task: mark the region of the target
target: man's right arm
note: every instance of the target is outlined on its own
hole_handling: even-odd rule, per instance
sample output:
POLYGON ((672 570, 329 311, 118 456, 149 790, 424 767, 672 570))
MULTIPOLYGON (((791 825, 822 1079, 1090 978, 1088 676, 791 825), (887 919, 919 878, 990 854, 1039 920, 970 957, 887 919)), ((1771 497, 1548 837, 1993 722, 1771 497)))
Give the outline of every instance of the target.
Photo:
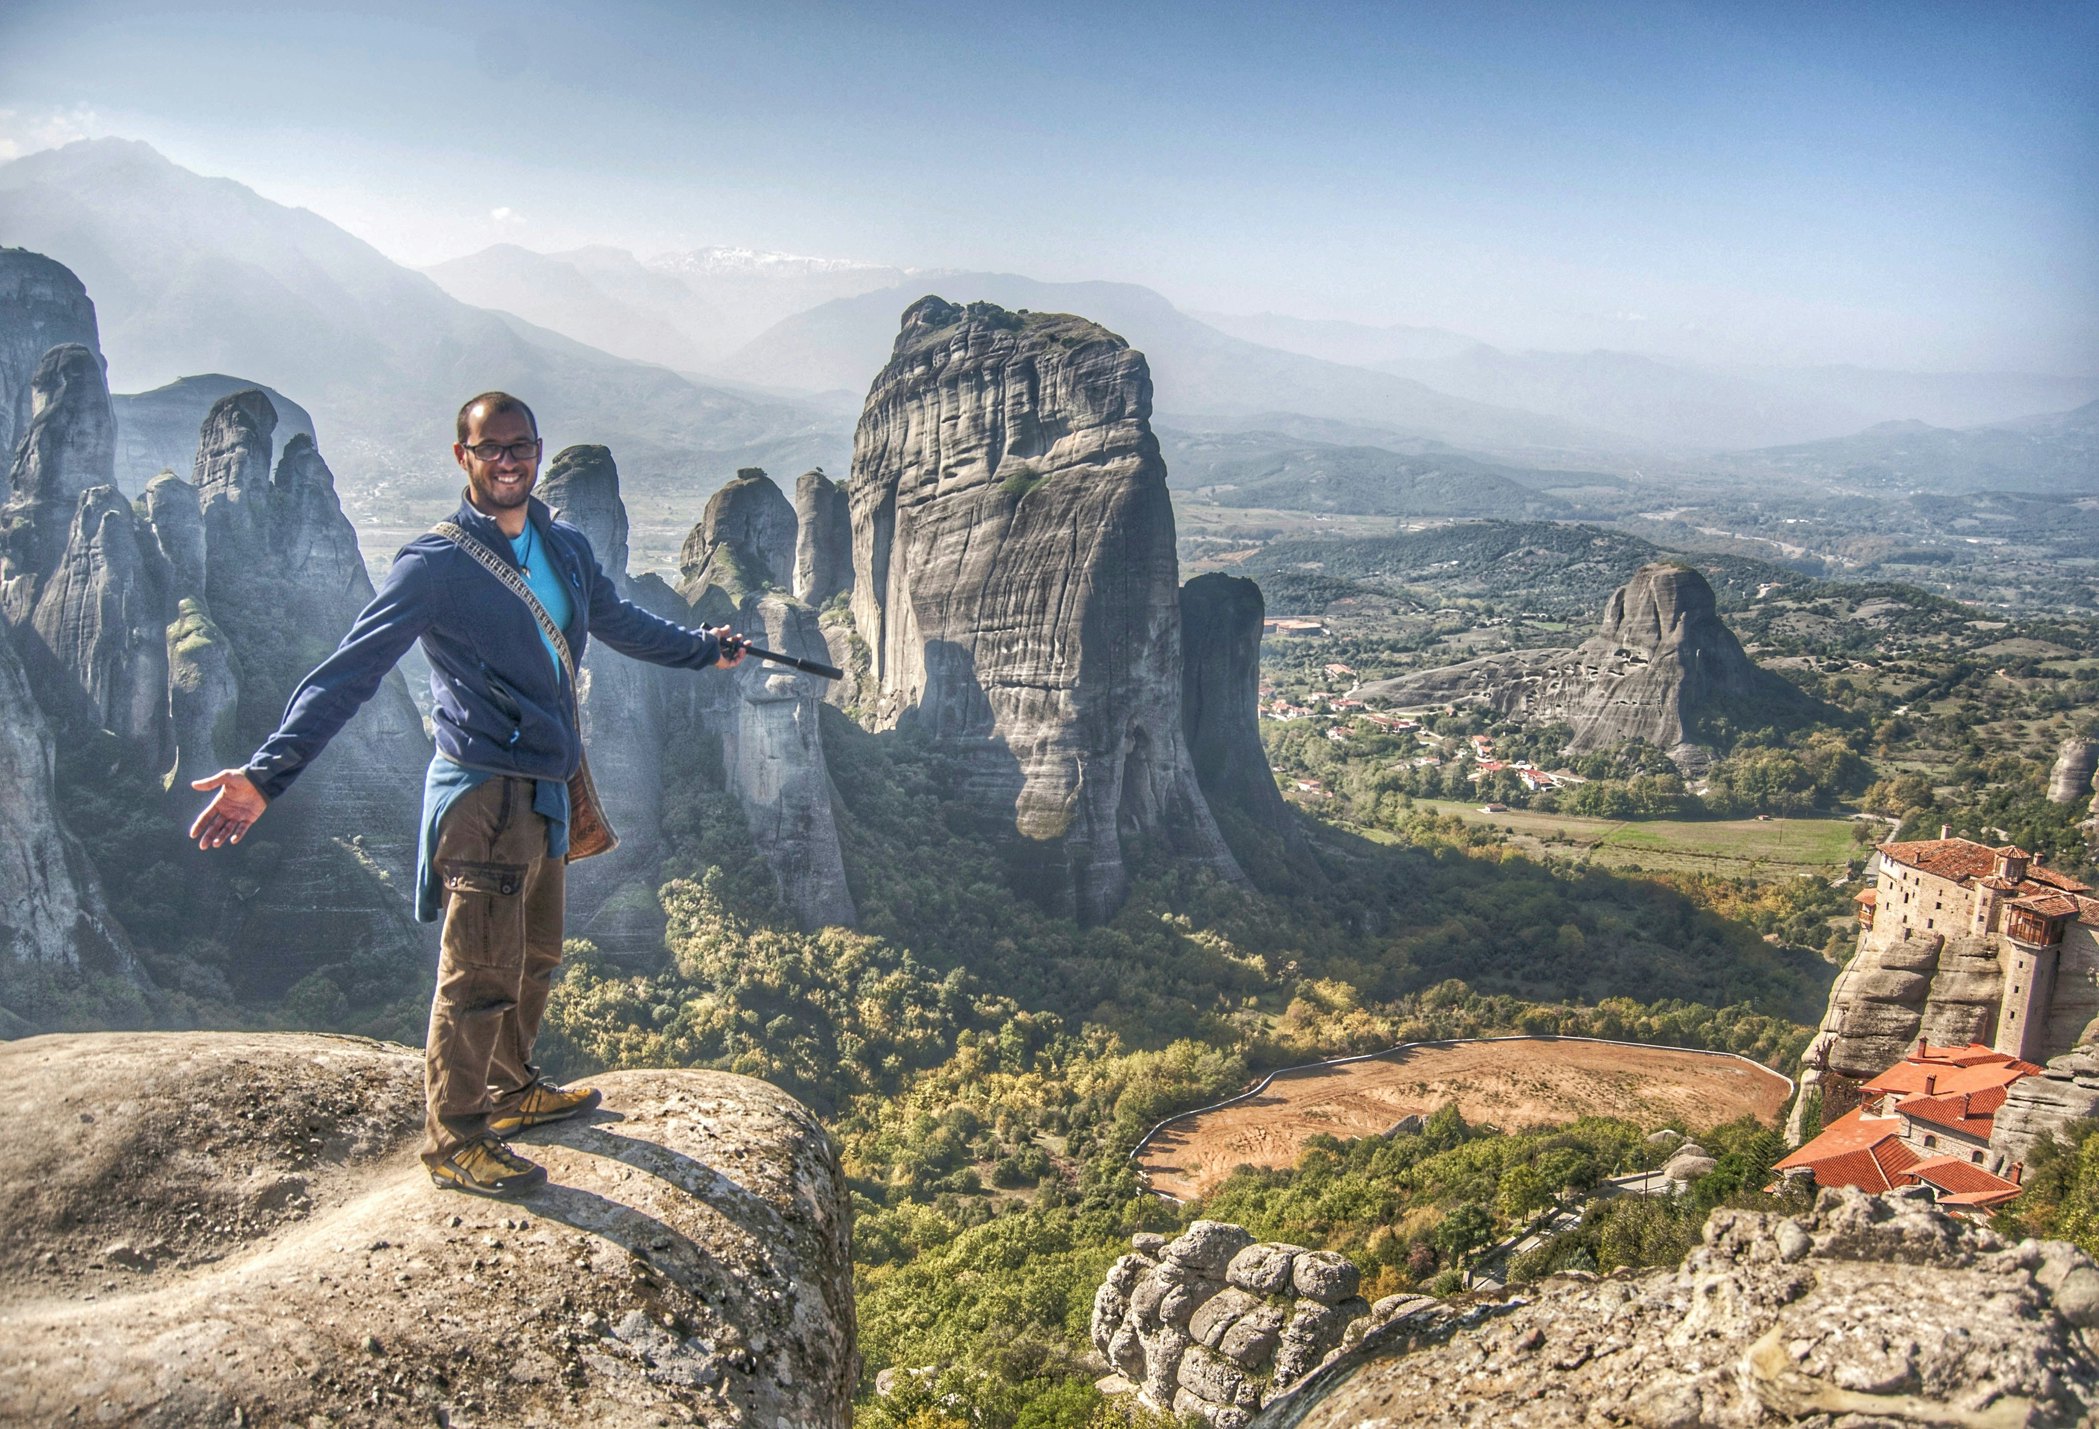
POLYGON ((303 680, 291 697, 279 728, 260 746, 241 771, 264 797, 272 799, 283 792, 364 704, 409 647, 431 626, 438 605, 437 578, 426 554, 410 548, 398 555, 385 581, 332 654, 303 680))

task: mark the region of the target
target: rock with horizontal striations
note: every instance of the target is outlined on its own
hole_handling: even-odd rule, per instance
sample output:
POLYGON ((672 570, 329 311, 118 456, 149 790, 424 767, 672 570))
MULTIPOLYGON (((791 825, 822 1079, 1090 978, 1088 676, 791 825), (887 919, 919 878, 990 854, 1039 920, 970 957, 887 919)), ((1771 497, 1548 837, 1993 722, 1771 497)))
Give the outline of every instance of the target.
POLYGON ((2079 1123, 2099 1118, 2099 1043, 2088 1043, 2049 1060, 2040 1075, 2023 1078, 2007 1087, 2004 1101, 1993 1117, 1990 1144, 1992 1151, 2014 1162, 2030 1163, 2035 1149, 2050 1136, 2065 1139, 2079 1123))
MULTIPOLYGON (((590 939, 603 953, 624 960, 661 959, 665 923, 657 895, 663 840, 664 761, 672 703, 690 700, 695 675, 633 660, 594 638, 586 650, 581 683, 584 732, 594 782, 621 843, 614 850, 569 868, 567 924, 571 935, 590 939)), ((616 589, 631 600, 638 594, 628 573, 628 520, 613 454, 602 445, 577 445, 556 453, 541 480, 537 493, 566 522, 581 530, 616 589)))
POLYGON ((2078 1425, 2099 1398, 2099 1356, 2077 1320, 2092 1262, 2068 1245, 2008 1245, 1991 1232, 1940 1211, 1925 1198, 1873 1198, 1848 1190, 1824 1192, 1795 1228, 1805 1233, 1806 1251, 1789 1258, 1781 1244, 1779 1216, 1734 1210, 1714 1211, 1703 1240, 1678 1267, 1628 1277, 1547 1280, 1506 1303, 1478 1302, 1407 1317, 1368 1335, 1326 1377, 1265 1409, 1254 1423, 1267 1429, 1340 1429, 1365 1424, 1510 1423, 1549 1429, 1597 1424, 1750 1426, 1776 1424, 2078 1425))
MULTIPOLYGON (((432 932, 412 921, 417 810, 431 747, 399 671, 387 674, 374 695, 291 789, 274 801, 256 836, 214 854, 222 875, 255 888, 251 897, 227 900, 227 924, 213 932, 232 949, 231 972, 237 992, 274 997, 318 967, 376 958, 406 972, 424 964, 432 932)), ((201 428, 194 470, 205 536, 206 570, 202 609, 229 646, 240 676, 231 742, 251 753, 276 726, 297 684, 332 651, 374 593, 351 524, 340 508, 331 472, 307 436, 294 434, 273 467, 276 414, 267 394, 249 389, 220 399, 201 428)))
POLYGON ((2047 796, 2051 802, 2061 805, 2084 804, 2093 794, 2093 775, 2099 768, 2099 739, 2072 737, 2061 742, 2050 776, 2047 796))
POLYGON ((1713 589, 1699 572, 1681 564, 1660 561, 1641 567, 1607 602, 1599 632, 1576 648, 1513 652, 1364 685, 1362 698, 1401 708, 1458 703, 1482 704, 1503 715, 1538 723, 1565 722, 1573 731, 1565 752, 1582 755, 1636 740, 1655 744, 1688 770, 1702 769, 1711 761, 1705 731, 1718 719, 1738 729, 1796 724, 1814 715, 1818 703, 1787 680, 1756 665, 1719 617, 1713 589))
POLYGON ((211 618, 201 598, 183 597, 178 601, 176 618, 167 626, 168 705, 176 765, 174 788, 181 789, 246 757, 248 750, 241 746, 236 731, 239 700, 239 666, 228 639, 211 618))
POLYGON ((834 1149, 814 1116, 786 1094, 754 1080, 711 1071, 623 1071, 597 1079, 618 1113, 541 1129, 524 1149, 548 1167, 549 1185, 517 1203, 436 1191, 413 1153, 422 1133, 422 1055, 413 1049, 348 1037, 241 1034, 106 1035, 32 1038, 0 1045, 0 1071, 34 1111, 16 1118, 0 1184, 10 1214, 0 1245, 0 1329, 10 1346, 10 1373, 0 1377, 0 1422, 252 1423, 334 1420, 351 1404, 360 1425, 544 1424, 846 1427, 858 1373, 845 1184, 834 1149), (119 1263, 100 1254, 115 1241, 136 1249, 119 1263))
POLYGON ((1120 905, 1129 881, 1124 842, 1143 839, 1228 877, 1239 877, 1192 771, 1181 719, 1181 631, 1172 511, 1157 442, 1149 427, 1151 380, 1142 356, 1110 332, 1074 316, 1011 313, 984 303, 963 308, 931 296, 907 309, 890 361, 873 383, 855 437, 853 480, 854 619, 870 657, 870 723, 920 728, 966 762, 966 802, 1011 855, 1016 874, 1047 904, 1096 921, 1120 905))
MULTIPOLYGON (((789 667, 748 658, 733 673, 740 700, 736 721, 724 733, 724 764, 755 843, 771 871, 783 905, 805 930, 831 925, 852 926, 858 915, 846 881, 821 733, 822 681, 789 667)), ((827 653, 813 609, 783 594, 765 594, 750 607, 746 627, 755 642, 778 653, 822 660, 827 653)))
POLYGON ((27 983, 51 972, 71 977, 83 973, 134 979, 140 976, 129 939, 110 912, 100 878, 86 854, 62 820, 53 778, 55 740, 15 652, 15 637, 0 624, 0 803, 8 812, 0 822, 0 886, 6 890, 6 914, 0 918, 0 1036, 17 1036, 25 1029, 13 1016, 27 1012, 32 1001, 27 983))
POLYGON ((797 537, 795 508, 761 468, 743 468, 709 500, 702 517, 681 548, 679 595, 698 608, 705 608, 704 598, 710 588, 720 592, 732 607, 769 590, 793 591, 797 537))
POLYGON ((43 356, 55 347, 75 345, 100 353, 95 307, 78 276, 62 264, 41 254, 18 248, 0 248, 0 460, 5 460, 28 427, 32 416, 32 377, 43 356))
POLYGON ((818 468, 805 473, 797 479, 794 502, 797 530, 793 591, 796 598, 819 608, 835 597, 850 590, 853 582, 851 513, 847 492, 818 468))

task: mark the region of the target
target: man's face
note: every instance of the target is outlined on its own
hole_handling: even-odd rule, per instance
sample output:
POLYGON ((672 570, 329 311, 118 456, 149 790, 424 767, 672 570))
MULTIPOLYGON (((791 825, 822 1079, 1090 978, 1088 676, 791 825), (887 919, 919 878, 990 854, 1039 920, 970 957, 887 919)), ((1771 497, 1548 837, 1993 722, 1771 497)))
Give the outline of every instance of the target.
POLYGON ((454 445, 455 458, 466 473, 475 504, 487 510, 509 509, 523 505, 534 488, 541 448, 530 422, 521 412, 505 411, 490 415, 477 408, 470 414, 468 440, 454 445), (484 457, 480 452, 491 452, 495 454, 484 457))

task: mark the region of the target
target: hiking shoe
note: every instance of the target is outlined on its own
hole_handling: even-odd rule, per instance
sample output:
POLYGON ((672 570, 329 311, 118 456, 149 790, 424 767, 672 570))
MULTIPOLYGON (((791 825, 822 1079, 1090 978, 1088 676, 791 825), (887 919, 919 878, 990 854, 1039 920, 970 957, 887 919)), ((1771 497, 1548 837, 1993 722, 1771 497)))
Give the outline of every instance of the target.
POLYGON ((493 1112, 488 1119, 488 1129, 496 1135, 506 1137, 526 1128, 571 1117, 595 1108, 601 1103, 601 1093, 593 1088, 566 1088, 540 1079, 522 1091, 515 1103, 493 1112))
POLYGON ((429 1168, 432 1180, 440 1188, 459 1190, 491 1197, 508 1198, 520 1196, 544 1184, 547 1178, 543 1167, 517 1154, 495 1136, 488 1136, 466 1144, 429 1168))

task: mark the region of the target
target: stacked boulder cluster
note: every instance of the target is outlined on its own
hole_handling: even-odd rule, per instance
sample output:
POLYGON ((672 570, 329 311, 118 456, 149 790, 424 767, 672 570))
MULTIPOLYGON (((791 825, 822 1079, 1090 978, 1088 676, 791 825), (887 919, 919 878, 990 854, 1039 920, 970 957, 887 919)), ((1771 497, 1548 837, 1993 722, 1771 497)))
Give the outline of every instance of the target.
MULTIPOLYGON (((1294 1387, 1351 1341, 1350 1332, 1372 1320, 1372 1307, 1358 1295, 1359 1273, 1341 1254, 1257 1241, 1240 1226, 1200 1220, 1171 1242, 1156 1234, 1139 1234, 1094 1296, 1092 1342, 1153 1408, 1201 1416, 1219 1429, 1241 1429, 1263 1405, 1294 1387)), ((1390 1313, 1401 1307, 1381 1304, 1377 1309, 1390 1313)))

